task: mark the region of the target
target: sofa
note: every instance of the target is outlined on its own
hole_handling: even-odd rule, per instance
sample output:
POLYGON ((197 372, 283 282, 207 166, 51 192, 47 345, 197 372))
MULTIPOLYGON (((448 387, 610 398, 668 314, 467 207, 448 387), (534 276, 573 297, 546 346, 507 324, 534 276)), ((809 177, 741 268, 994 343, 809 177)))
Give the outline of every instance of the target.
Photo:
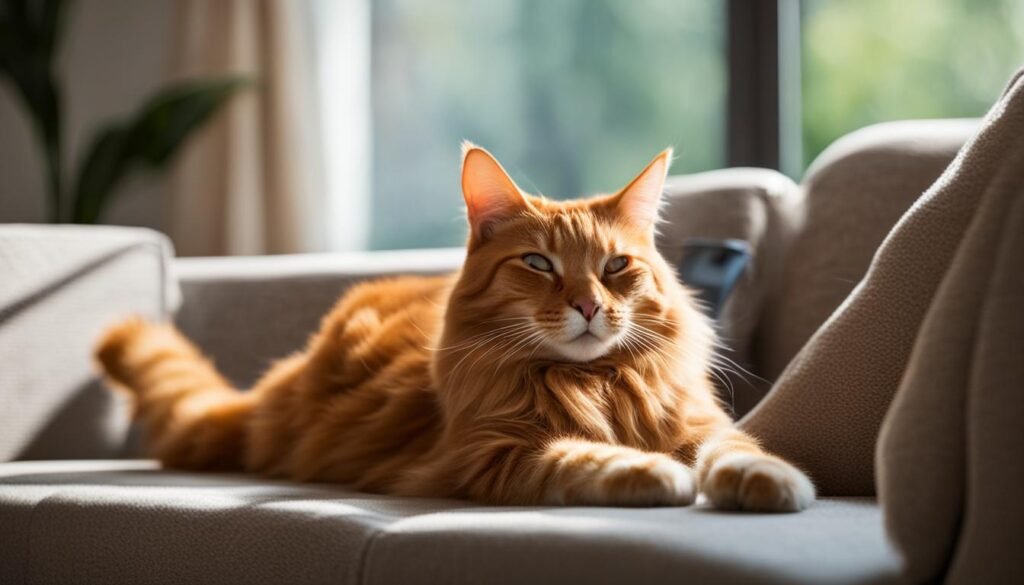
POLYGON ((174 320, 240 389, 250 385, 271 361, 301 346, 334 300, 355 282, 382 275, 456 271, 464 252, 459 249, 261 257, 176 259, 166 237, 134 228, 0 225, 0 583, 701 583, 784 583, 1023 582, 1024 565, 1017 539, 1024 531, 1024 507, 1015 496, 1023 480, 1024 376, 1018 336, 1024 333, 1024 82, 1017 76, 985 119, 890 122, 846 135, 820 156, 799 185, 777 172, 759 169, 728 169, 669 179, 659 244, 665 257, 678 264, 690 238, 744 240, 753 254, 717 325, 732 363, 720 391, 746 429, 808 471, 822 496, 806 512, 764 515, 714 511, 703 502, 684 508, 494 508, 463 501, 399 498, 358 492, 341 485, 301 484, 238 474, 198 474, 169 470, 144 457, 144 439, 129 423, 124 398, 101 387, 90 358, 90 346, 104 326, 127 313, 174 320))

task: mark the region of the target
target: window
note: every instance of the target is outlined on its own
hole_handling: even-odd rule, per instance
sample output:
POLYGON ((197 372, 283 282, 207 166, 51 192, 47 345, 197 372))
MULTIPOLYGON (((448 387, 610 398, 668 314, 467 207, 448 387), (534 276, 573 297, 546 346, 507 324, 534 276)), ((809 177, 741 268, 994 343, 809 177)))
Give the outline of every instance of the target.
POLYGON ((805 165, 837 138, 859 127, 882 121, 913 118, 975 117, 985 114, 1014 70, 1024 63, 1024 0, 805 0, 801 3, 803 79, 803 148, 805 165))
POLYGON ((619 188, 664 146, 675 146, 680 156, 673 170, 688 173, 725 166, 724 136, 726 77, 723 3, 700 0, 487 0, 376 0, 372 2, 371 105, 373 119, 372 192, 370 247, 393 248, 460 245, 466 234, 458 176, 460 142, 467 138, 493 151, 522 188, 560 199, 619 188))
POLYGON ((460 245, 466 233, 458 179, 459 144, 466 138, 493 150, 522 188, 558 199, 617 189, 663 146, 673 145, 679 154, 673 172, 688 173, 738 165, 777 168, 799 180, 808 165, 830 142, 862 126, 895 119, 982 116, 1024 57, 1024 0, 398 0, 313 0, 320 8, 321 78, 334 80, 322 92, 334 230, 338 247, 389 249, 460 245))

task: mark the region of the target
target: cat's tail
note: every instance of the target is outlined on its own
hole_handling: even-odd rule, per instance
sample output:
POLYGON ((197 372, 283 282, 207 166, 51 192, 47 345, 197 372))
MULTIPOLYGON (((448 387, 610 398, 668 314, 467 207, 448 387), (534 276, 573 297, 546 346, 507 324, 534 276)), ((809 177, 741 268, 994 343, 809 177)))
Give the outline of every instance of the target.
POLYGON ((188 469, 242 469, 244 460, 247 422, 255 404, 255 396, 238 391, 216 371, 212 364, 201 355, 200 351, 171 325, 130 318, 115 325, 104 332, 96 348, 95 355, 107 378, 117 387, 127 390, 134 400, 135 418, 142 423, 150 453, 167 466, 188 469))

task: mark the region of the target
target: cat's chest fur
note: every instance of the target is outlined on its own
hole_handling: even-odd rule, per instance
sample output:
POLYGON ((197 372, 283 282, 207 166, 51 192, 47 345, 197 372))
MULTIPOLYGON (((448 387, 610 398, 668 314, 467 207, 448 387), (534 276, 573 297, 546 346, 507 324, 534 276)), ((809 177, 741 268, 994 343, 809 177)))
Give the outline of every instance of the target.
POLYGON ((655 371, 641 371, 628 365, 589 368, 572 365, 558 365, 534 370, 524 381, 524 391, 532 397, 531 406, 544 430, 555 435, 571 435, 585 439, 653 450, 670 450, 676 443, 683 430, 685 405, 683 393, 677 388, 678 381, 655 371))

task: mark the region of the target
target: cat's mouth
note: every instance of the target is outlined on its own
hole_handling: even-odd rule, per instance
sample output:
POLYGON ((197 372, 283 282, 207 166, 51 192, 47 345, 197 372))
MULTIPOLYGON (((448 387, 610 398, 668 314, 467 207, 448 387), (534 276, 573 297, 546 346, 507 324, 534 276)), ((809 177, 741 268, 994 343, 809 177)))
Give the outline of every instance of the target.
POLYGON ((588 362, 601 357, 609 351, 612 345, 611 340, 603 339, 592 332, 588 329, 567 342, 559 343, 556 348, 558 352, 564 359, 574 362, 588 362))

